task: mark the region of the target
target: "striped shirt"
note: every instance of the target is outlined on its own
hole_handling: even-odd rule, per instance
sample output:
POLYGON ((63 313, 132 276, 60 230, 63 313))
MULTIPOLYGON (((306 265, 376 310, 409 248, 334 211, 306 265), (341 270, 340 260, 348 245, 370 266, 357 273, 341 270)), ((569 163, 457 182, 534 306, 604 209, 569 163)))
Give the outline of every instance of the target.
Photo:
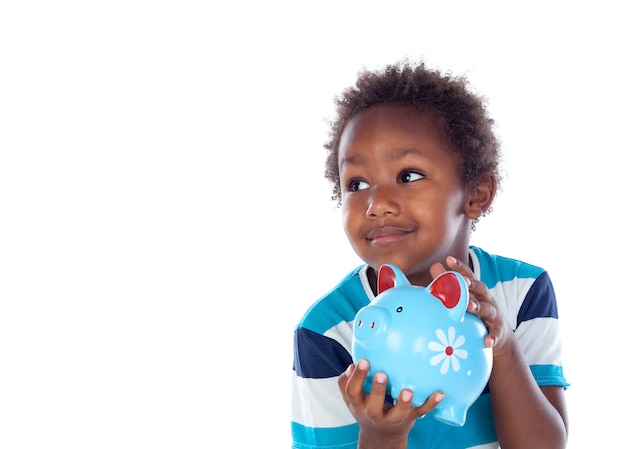
MULTIPOLYGON (((353 321, 357 312, 375 297, 366 277, 367 266, 363 265, 350 272, 339 284, 310 307, 296 327, 294 334, 294 357, 292 391, 292 449, 348 449, 357 447, 359 427, 344 402, 338 387, 338 378, 352 362, 351 349, 353 321)), ((475 277, 481 280, 489 289, 505 319, 513 330, 538 386, 561 386, 565 388, 569 385, 563 376, 557 307, 553 286, 547 272, 541 268, 517 260, 489 254, 477 247, 471 246, 470 251, 475 277)), ((454 449, 465 448, 498 448, 489 392, 487 387, 476 402, 468 409, 466 423, 461 427, 451 426, 438 421, 428 415, 417 421, 409 435, 409 447, 454 449)))

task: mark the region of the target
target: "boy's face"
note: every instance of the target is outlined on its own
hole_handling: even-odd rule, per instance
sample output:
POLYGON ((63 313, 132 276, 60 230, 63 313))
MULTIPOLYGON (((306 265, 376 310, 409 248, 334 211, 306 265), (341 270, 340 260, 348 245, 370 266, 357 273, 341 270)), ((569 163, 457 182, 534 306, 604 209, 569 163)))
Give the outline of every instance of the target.
POLYGON ((377 105, 362 112, 350 121, 342 134, 338 153, 344 229, 353 248, 363 260, 377 271, 382 264, 391 263, 401 269, 414 284, 425 285, 431 280, 429 269, 434 262, 443 262, 446 256, 451 255, 461 260, 467 260, 471 220, 465 213, 468 192, 460 180, 459 156, 453 152, 446 136, 437 124, 438 117, 430 112, 421 112, 407 106, 377 105))

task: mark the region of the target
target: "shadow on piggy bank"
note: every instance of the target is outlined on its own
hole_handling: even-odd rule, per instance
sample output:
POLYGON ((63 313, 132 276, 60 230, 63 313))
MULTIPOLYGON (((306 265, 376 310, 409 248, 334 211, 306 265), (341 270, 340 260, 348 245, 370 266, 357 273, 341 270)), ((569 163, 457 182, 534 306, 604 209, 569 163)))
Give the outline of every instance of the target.
POLYGON ((434 391, 443 391, 446 397, 431 412, 434 418, 444 423, 456 426, 464 426, 467 411, 480 395, 489 380, 492 367, 492 350, 483 343, 488 332, 482 321, 474 315, 466 312, 469 299, 467 283, 460 274, 450 271, 441 274, 425 288, 411 285, 403 272, 388 263, 380 268, 378 277, 379 295, 368 305, 359 310, 355 318, 352 345, 353 360, 367 359, 371 366, 363 388, 368 394, 371 390, 373 375, 379 371, 388 375, 388 394, 396 401, 402 388, 414 391, 413 406, 421 406, 434 391))

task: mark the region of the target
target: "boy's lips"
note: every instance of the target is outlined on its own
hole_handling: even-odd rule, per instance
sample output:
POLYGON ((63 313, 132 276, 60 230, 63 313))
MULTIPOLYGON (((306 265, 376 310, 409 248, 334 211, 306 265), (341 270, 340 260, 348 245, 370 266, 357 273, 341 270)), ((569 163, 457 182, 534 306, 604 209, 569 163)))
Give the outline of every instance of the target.
POLYGON ((372 243, 378 245, 385 246, 394 242, 402 238, 408 234, 412 232, 412 230, 391 226, 386 226, 382 227, 378 227, 373 229, 367 234, 366 239, 372 243))

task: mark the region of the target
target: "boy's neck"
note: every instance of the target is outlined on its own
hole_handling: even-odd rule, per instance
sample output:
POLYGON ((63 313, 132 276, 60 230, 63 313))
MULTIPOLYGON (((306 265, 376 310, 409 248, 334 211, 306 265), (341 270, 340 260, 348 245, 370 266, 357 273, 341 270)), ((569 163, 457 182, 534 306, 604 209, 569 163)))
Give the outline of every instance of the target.
MULTIPOLYGON (((421 277, 407 276, 412 285, 426 287, 433 279, 430 273, 426 273, 421 277)), ((369 284, 371 288, 375 295, 379 294, 378 293, 377 280, 377 273, 372 267, 368 267, 367 272, 367 276, 369 284)), ((470 267, 473 272, 474 270, 473 262, 468 250, 464 257, 455 256, 459 261, 470 267)))

